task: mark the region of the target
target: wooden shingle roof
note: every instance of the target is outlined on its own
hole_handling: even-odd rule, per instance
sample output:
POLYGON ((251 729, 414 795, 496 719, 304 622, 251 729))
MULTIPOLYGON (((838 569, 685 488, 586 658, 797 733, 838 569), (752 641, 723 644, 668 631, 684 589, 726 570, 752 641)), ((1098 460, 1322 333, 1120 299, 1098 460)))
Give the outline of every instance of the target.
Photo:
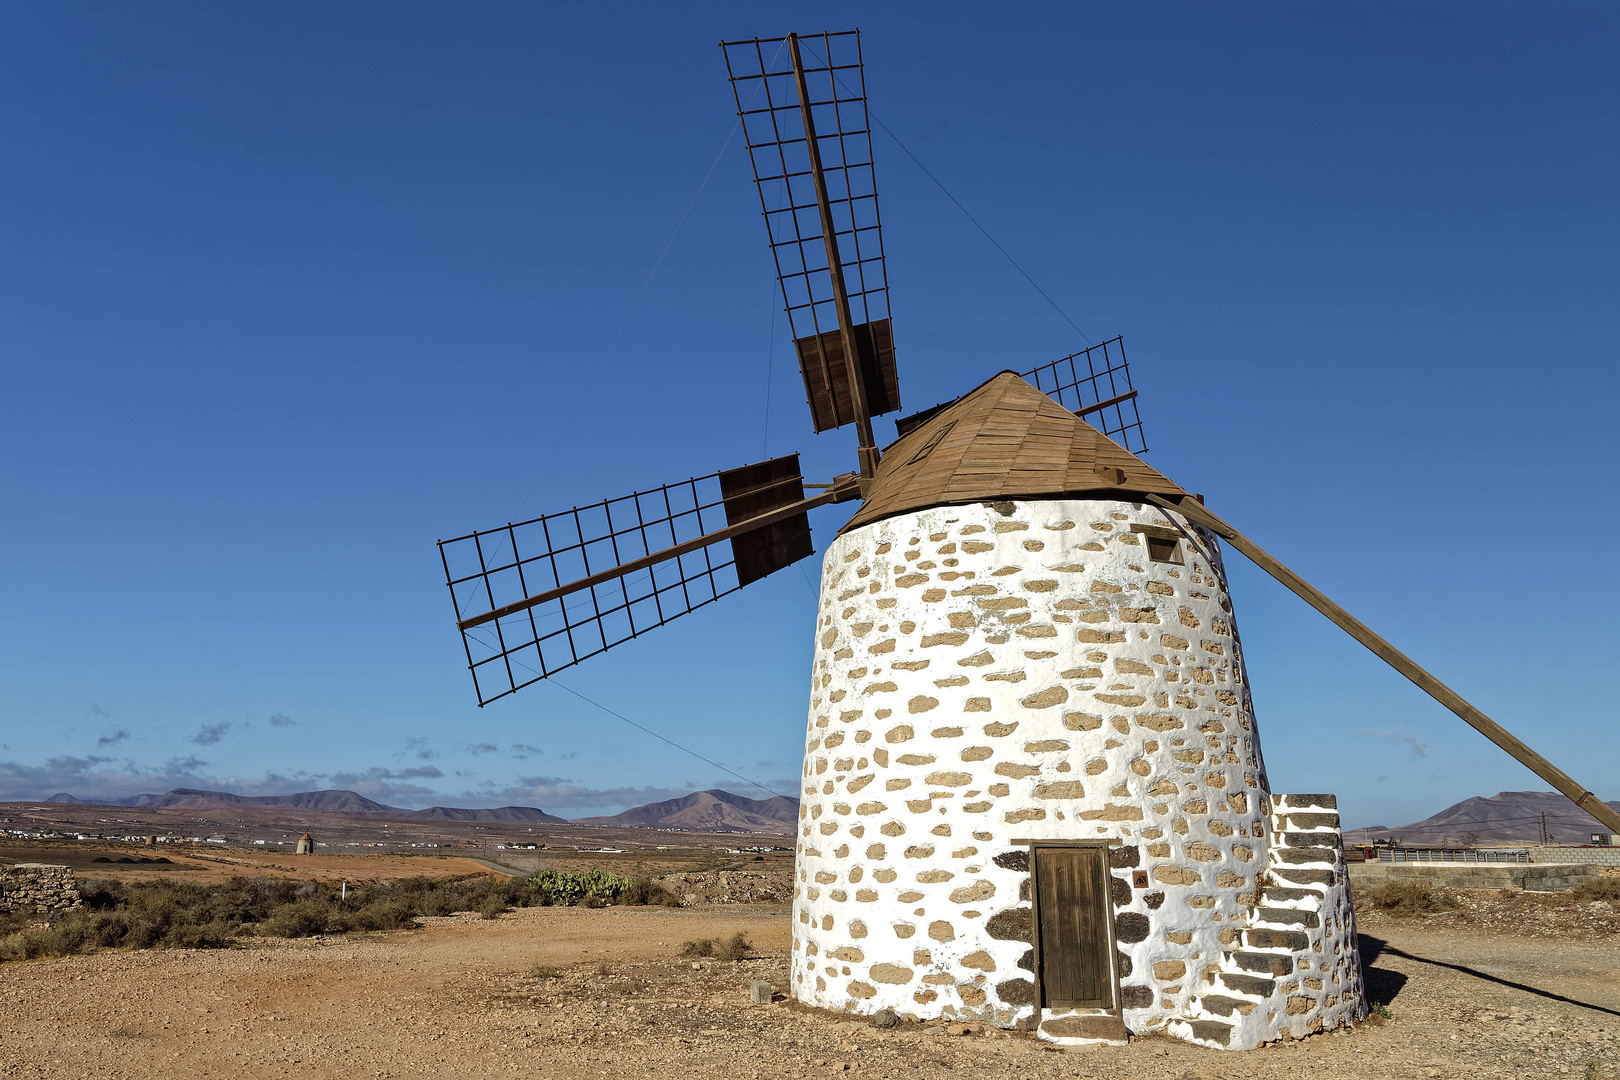
POLYGON ((1012 372, 1003 372, 932 416, 887 448, 861 508, 843 529, 847 531, 894 515, 934 506, 986 501, 1077 496, 1128 498, 1133 492, 1175 496, 1187 492, 1012 372))

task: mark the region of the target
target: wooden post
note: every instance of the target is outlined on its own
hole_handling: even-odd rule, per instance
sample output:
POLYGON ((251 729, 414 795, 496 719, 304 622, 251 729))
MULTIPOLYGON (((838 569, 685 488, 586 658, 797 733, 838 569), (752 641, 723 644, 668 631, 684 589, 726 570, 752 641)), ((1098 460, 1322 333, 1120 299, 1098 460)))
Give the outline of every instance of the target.
MULTIPOLYGON (((860 475, 864 482, 873 476, 880 455, 875 443, 855 339, 854 330, 819 149, 797 35, 790 32, 788 41, 795 77, 813 182, 816 195, 844 352, 852 406, 854 410, 859 442, 860 475)), ((837 408, 833 384, 829 378, 827 389, 835 415, 837 408)))
POLYGON ((1611 829, 1620 831, 1620 814, 1390 644, 1191 496, 1176 501, 1149 494, 1142 496, 1149 502, 1180 514, 1224 538, 1247 557, 1419 687, 1574 802, 1578 807, 1611 829))

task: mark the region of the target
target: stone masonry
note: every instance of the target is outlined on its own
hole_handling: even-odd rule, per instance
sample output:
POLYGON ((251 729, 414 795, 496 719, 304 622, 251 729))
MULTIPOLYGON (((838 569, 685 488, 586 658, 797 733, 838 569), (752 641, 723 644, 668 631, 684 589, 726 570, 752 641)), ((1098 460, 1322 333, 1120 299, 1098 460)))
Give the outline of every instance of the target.
POLYGON ((80 906, 82 902, 71 870, 65 866, 34 863, 21 863, 6 867, 0 867, 0 913, 48 913, 68 910, 80 906))
POLYGON ((1340 1024, 1365 1012, 1336 815, 1330 796, 1280 796, 1269 790, 1215 537, 1156 507, 1111 500, 1052 500, 937 507, 880 521, 842 534, 825 555, 806 749, 795 887, 791 993, 806 1004, 869 1015, 887 1007, 919 1018, 954 1017, 1029 1028, 1057 1042, 1116 1041, 1126 1033, 1158 1029, 1190 1041, 1236 1049, 1340 1024), (1119 1009, 1035 1010, 1028 840, 1108 842, 1119 1009), (1154 562, 1135 528, 1181 530, 1177 563, 1154 562))

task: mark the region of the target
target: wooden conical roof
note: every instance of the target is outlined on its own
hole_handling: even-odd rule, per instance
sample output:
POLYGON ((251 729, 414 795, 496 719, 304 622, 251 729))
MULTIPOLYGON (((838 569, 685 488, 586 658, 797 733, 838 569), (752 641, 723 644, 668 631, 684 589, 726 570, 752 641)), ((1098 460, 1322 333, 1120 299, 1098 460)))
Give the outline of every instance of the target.
POLYGON ((894 515, 935 506, 986 501, 1073 496, 1128 498, 1133 494, 1185 495, 1180 487, 1012 372, 1002 372, 925 421, 886 449, 861 508, 844 528, 844 532, 894 515))

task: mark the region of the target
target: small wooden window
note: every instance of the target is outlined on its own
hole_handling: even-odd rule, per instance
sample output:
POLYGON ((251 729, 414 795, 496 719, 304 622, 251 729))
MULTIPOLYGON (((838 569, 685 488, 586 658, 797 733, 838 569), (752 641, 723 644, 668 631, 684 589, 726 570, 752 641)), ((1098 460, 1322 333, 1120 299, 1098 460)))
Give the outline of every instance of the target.
POLYGON ((1149 560, 1153 562, 1180 565, 1184 563, 1180 546, 1181 535, 1173 529, 1138 523, 1132 523, 1130 531, 1142 537, 1145 543, 1149 560))

